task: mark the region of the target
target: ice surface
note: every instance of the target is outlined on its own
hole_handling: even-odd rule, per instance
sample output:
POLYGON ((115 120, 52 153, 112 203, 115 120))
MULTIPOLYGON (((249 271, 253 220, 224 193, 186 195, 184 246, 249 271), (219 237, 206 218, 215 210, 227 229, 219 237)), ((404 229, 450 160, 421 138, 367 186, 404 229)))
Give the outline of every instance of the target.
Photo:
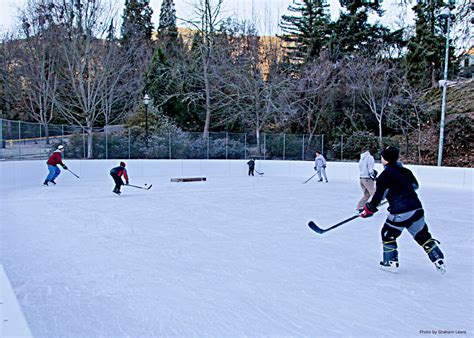
POLYGON ((470 335, 474 334, 473 243, 473 189, 451 189, 421 185, 420 192, 431 234, 439 240, 446 257, 447 275, 441 276, 407 231, 399 239, 400 273, 396 275, 379 270, 378 263, 381 257, 380 230, 384 220, 385 210, 366 220, 357 219, 323 235, 316 234, 307 227, 307 222, 312 219, 325 228, 351 215, 361 194, 357 180, 301 184, 307 177, 209 177, 206 183, 170 183, 169 178, 143 177, 134 181, 134 172, 130 169, 131 184, 154 184, 149 192, 124 186, 122 197, 112 195, 113 182, 105 171, 103 180, 95 181, 65 179, 69 173, 62 173, 56 186, 33 185, 12 187, 2 191, 0 197, 2 262, 33 334, 37 337, 68 336, 86 337, 101 336, 216 336, 420 336, 420 330, 464 330, 470 335))

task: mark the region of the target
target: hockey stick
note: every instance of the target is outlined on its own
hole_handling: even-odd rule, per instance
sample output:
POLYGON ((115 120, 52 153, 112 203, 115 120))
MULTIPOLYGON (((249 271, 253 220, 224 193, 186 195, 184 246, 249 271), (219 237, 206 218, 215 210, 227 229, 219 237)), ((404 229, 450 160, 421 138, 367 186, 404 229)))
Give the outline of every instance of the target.
POLYGON ((78 178, 80 177, 69 169, 65 169, 65 170, 70 172, 72 174, 77 178, 78 178))
POLYGON ((303 182, 302 183, 302 184, 306 184, 308 182, 315 176, 316 176, 317 173, 316 173, 314 174, 310 177, 310 178, 303 182))
POLYGON ((127 186, 128 186, 140 189, 147 190, 151 189, 152 185, 148 186, 149 187, 144 187, 128 184, 124 185, 127 186))
POLYGON ((261 173, 256 170, 255 171, 256 173, 260 175, 264 175, 263 171, 262 173, 261 173))
MULTIPOLYGON (((312 230, 319 234, 322 234, 338 227, 342 225, 355 219, 360 217, 360 214, 358 214, 350 217, 326 229, 323 229, 319 227, 312 221, 309 222, 308 225, 312 230)), ((379 207, 389 202, 387 201, 385 201, 381 203, 380 202, 379 207)))

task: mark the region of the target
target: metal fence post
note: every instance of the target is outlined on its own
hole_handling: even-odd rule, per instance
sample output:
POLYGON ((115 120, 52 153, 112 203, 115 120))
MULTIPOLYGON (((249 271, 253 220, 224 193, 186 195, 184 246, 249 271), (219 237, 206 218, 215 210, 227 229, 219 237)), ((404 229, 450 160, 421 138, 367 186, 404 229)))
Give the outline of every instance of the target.
POLYGON ((226 161, 228 158, 228 132, 226 132, 225 147, 226 161))
POLYGON ((341 161, 343 161, 343 134, 341 134, 341 161))
POLYGON ((304 159, 304 155, 305 143, 304 145, 305 141, 305 136, 303 133, 302 138, 302 161, 304 161, 305 157, 304 159))
POLYGON ((18 121, 18 141, 22 140, 21 139, 21 121, 18 121))
POLYGON ((210 143, 210 133, 208 133, 207 136, 207 158, 209 161, 210 143))
POLYGON ((247 143, 246 132, 244 135, 244 159, 247 159, 247 143))
POLYGON ((169 136, 169 158, 170 160, 172 159, 172 155, 171 140, 171 133, 170 131, 168 132, 169 136))
POLYGON ((61 125, 61 132, 62 130, 61 137, 61 144, 65 143, 64 142, 63 140, 64 136, 64 125, 61 125))
POLYGON ((285 160, 285 156, 286 140, 286 134, 283 134, 283 160, 285 160))
POLYGON ((82 127, 83 143, 83 157, 85 160, 86 156, 86 149, 85 134, 84 127, 82 127))
POLYGON ((264 135, 264 160, 266 160, 266 133, 262 134, 264 135))
POLYGON ((131 159, 131 128, 128 128, 128 158, 131 159))
POLYGON ((105 158, 108 159, 108 138, 107 129, 107 125, 104 126, 105 136, 105 158))
POLYGON ((324 134, 322 134, 321 137, 321 154, 324 154, 324 134))
MULTIPOLYGON (((5 142, 3 138, 3 120, 4 119, 0 118, 0 148, 5 148, 5 142)), ((2 112, 0 109, 0 114, 1 116, 2 112)))

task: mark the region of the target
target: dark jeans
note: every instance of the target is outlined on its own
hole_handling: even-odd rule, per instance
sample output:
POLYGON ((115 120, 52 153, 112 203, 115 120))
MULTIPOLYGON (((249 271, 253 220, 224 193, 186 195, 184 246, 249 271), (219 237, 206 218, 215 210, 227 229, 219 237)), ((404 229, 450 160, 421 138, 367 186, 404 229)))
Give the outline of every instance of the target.
POLYGON ((251 176, 249 175, 254 176, 254 168, 249 168, 248 175, 251 176))
POLYGON ((122 180, 117 174, 113 173, 110 174, 114 180, 116 185, 115 186, 114 191, 120 191, 120 186, 124 184, 122 180))

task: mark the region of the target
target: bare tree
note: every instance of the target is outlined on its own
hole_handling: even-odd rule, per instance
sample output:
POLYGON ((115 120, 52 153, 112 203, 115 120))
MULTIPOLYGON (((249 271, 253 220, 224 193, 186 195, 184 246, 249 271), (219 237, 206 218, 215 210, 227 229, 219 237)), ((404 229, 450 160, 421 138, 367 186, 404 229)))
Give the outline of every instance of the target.
POLYGON ((251 24, 228 21, 226 33, 219 36, 227 41, 226 49, 221 47, 226 42, 219 43, 219 76, 218 81, 221 85, 214 89, 217 103, 220 108, 216 113, 216 119, 219 126, 234 122, 241 122, 245 127, 249 127, 255 132, 258 155, 261 155, 261 134, 264 128, 273 122, 280 122, 285 120, 290 106, 287 100, 291 81, 290 77, 283 73, 281 66, 278 62, 278 57, 276 45, 277 41, 262 41, 251 24))
POLYGON ((344 71, 346 79, 358 94, 362 100, 366 105, 377 121, 379 133, 379 146, 383 147, 382 136, 384 119, 389 105, 391 101, 396 94, 397 80, 397 69, 390 61, 374 56, 357 56, 347 60, 344 71))
POLYGON ((410 85, 406 77, 400 77, 398 83, 398 95, 393 99, 393 103, 388 111, 387 117, 387 121, 389 125, 401 131, 405 141, 405 148, 404 150, 407 157, 410 153, 409 148, 409 137, 411 133, 416 132, 417 138, 416 142, 417 154, 417 163, 421 163, 421 131, 423 111, 421 98, 422 94, 410 85))
POLYGON ((54 3, 50 0, 29 0, 21 15, 22 38, 13 45, 12 55, 14 79, 15 83, 15 109, 41 124, 45 131, 46 141, 49 145, 49 124, 53 118, 56 109, 55 94, 58 88, 58 79, 57 75, 58 57, 55 44, 57 40, 58 30, 53 18, 54 3))
POLYGON ((335 64, 323 53, 321 57, 312 62, 308 62, 299 69, 294 82, 294 87, 292 91, 294 98, 292 104, 298 112, 298 116, 301 117, 301 123, 305 131, 309 134, 308 146, 319 126, 320 121, 326 114, 333 101, 332 93, 334 89, 338 71, 335 64))
POLYGON ((188 21, 197 31, 200 37, 199 46, 199 57, 200 59, 202 80, 204 87, 204 99, 205 121, 203 136, 208 137, 211 120, 212 110, 213 112, 212 101, 211 76, 215 54, 215 37, 217 28, 221 21, 221 11, 224 0, 199 0, 195 5, 194 9, 198 19, 192 21, 188 21))
MULTIPOLYGON (((61 2, 56 5, 60 25, 64 30, 63 38, 60 42, 59 54, 62 61, 62 67, 59 73, 62 89, 55 98, 58 107, 64 117, 71 123, 81 125, 87 132, 87 158, 93 158, 92 131, 100 116, 105 115, 107 123, 111 122, 113 109, 121 102, 120 97, 132 93, 126 97, 134 97, 133 93, 138 93, 142 89, 135 83, 136 87, 128 86, 128 92, 122 92, 131 70, 135 66, 125 54, 120 53, 116 42, 110 36, 116 14, 112 9, 109 2, 98 0, 70 0, 61 2)), ((131 48, 136 56, 136 49, 131 48)))

